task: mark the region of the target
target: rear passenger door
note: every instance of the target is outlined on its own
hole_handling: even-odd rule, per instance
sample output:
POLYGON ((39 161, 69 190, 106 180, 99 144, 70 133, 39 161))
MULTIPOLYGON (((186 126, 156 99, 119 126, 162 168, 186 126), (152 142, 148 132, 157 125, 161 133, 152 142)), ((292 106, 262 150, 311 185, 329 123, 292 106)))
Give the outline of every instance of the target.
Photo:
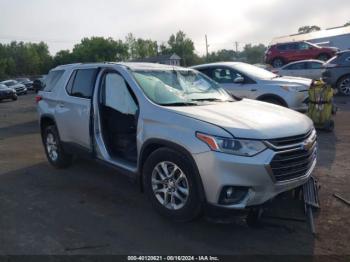
POLYGON ((62 141, 77 144, 87 149, 91 150, 90 129, 90 120, 91 102, 98 68, 85 68, 83 69, 78 69, 73 71, 67 84, 65 89, 63 89, 56 107, 56 120, 58 123, 60 137, 62 141))

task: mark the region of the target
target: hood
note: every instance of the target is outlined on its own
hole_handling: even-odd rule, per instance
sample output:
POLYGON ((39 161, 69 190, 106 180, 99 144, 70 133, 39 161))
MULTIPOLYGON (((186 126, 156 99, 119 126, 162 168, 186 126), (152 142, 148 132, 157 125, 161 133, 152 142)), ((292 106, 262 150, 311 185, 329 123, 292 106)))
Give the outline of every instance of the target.
MULTIPOLYGON (((200 106, 172 107, 166 107, 170 110, 176 113, 210 123, 225 129, 233 135, 238 138, 265 139, 279 138, 303 134, 308 132, 313 126, 312 121, 306 116, 293 110, 263 102, 248 99, 244 99, 240 101, 224 103, 218 103, 200 106)), ((206 130, 197 130, 204 132, 206 130)))
POLYGON ((312 82, 312 80, 307 78, 296 77, 288 76, 280 76, 282 77, 277 77, 270 80, 268 80, 270 84, 287 85, 299 85, 309 88, 312 82))

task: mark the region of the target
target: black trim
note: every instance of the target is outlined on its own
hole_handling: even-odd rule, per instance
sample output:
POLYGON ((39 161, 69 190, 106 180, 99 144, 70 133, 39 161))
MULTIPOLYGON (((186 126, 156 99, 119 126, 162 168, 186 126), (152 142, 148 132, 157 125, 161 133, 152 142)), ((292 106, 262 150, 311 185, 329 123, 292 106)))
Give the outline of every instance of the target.
POLYGON ((289 108, 288 105, 284 99, 277 95, 273 94, 265 94, 263 95, 262 95, 256 98, 256 100, 263 101, 265 99, 269 98, 274 99, 280 101, 283 105, 284 106, 288 108, 289 108))
POLYGON ((145 150, 147 153, 146 149, 150 147, 155 146, 155 148, 152 152, 160 148, 164 147, 176 150, 176 151, 185 155, 190 162, 195 173, 195 177, 197 184, 199 187, 199 191, 201 199, 202 200, 206 202, 206 198, 203 184, 200 175, 197 165, 191 153, 189 152, 183 147, 175 143, 165 140, 161 139, 151 138, 144 142, 140 151, 139 157, 138 160, 138 172, 140 185, 142 186, 142 172, 143 166, 149 155, 149 154, 145 155, 145 150))

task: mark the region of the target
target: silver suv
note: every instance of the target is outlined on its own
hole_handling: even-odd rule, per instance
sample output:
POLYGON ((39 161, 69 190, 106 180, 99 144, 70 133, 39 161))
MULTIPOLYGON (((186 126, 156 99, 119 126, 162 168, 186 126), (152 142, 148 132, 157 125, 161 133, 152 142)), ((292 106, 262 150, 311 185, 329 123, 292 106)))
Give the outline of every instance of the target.
POLYGON ((98 64, 77 64, 60 66, 50 71, 45 88, 37 97, 42 139, 48 160, 54 166, 59 168, 66 167, 71 164, 73 155, 87 155, 115 167, 138 180, 155 208, 162 214, 173 219, 183 221, 192 219, 199 215, 207 204, 228 209, 241 209, 262 204, 280 193, 301 185, 306 182, 316 164, 316 134, 311 120, 300 113, 278 106, 263 102, 246 99, 237 102, 211 79, 195 70, 155 64, 127 63, 100 63, 98 64))

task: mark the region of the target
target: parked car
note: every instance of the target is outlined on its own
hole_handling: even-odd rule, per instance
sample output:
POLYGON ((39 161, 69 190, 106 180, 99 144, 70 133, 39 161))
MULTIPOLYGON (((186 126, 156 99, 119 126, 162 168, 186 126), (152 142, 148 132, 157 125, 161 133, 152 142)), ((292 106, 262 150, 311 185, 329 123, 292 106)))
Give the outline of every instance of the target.
POLYGON ((41 76, 33 80, 33 90, 37 93, 41 90, 43 90, 45 86, 45 75, 44 75, 42 76, 41 76))
POLYGON ((67 167, 71 163, 73 154, 86 155, 121 170, 140 182, 152 205, 162 214, 173 219, 182 221, 194 219, 208 205, 229 209, 243 209, 262 204, 280 193, 302 185, 307 181, 316 164, 316 134, 312 122, 307 116, 286 108, 247 99, 235 100, 215 82, 195 70, 165 65, 145 63, 98 63, 59 66, 51 70, 47 78, 45 89, 38 94, 37 101, 43 145, 49 162, 57 168, 67 167))
POLYGON ((275 69, 269 64, 263 64, 257 63, 259 64, 255 64, 253 65, 263 69, 270 71, 272 71, 275 69))
POLYGON ((236 98, 248 98, 267 102, 287 107, 295 110, 302 111, 307 110, 308 90, 312 81, 309 79, 290 77, 281 77, 271 72, 252 65, 240 62, 218 62, 220 63, 205 64, 191 67, 205 74, 217 82, 228 92, 236 98))
POLYGON ((324 68, 325 66, 325 70, 323 73, 322 77, 325 82, 331 85, 335 88, 337 88, 340 93, 349 97, 350 93, 350 50, 348 50, 337 53, 337 55, 325 63, 324 68))
POLYGON ((278 69, 274 69, 272 72, 279 75, 284 76, 291 76, 307 78, 315 80, 320 80, 322 76, 322 74, 324 70, 323 66, 325 62, 320 60, 300 60, 302 61, 292 62, 278 69))
POLYGON ((330 47, 322 47, 308 42, 302 41, 303 42, 280 43, 269 46, 265 54, 265 62, 272 65, 273 67, 278 68, 290 62, 309 59, 316 59, 325 61, 329 59, 335 55, 339 50, 338 48, 330 47))
POLYGON ((0 84, 0 101, 1 101, 5 99, 12 99, 13 101, 17 100, 17 98, 16 91, 13 89, 6 86, 7 85, 0 84))
POLYGON ((24 85, 26 85, 24 86, 28 89, 26 90, 33 90, 33 81, 32 81, 28 78, 16 78, 15 80, 20 83, 24 85))
POLYGON ((7 81, 0 82, 0 84, 6 85, 8 87, 13 88, 16 92, 17 95, 26 94, 27 94, 27 88, 22 84, 21 84, 15 80, 5 80, 7 81))

